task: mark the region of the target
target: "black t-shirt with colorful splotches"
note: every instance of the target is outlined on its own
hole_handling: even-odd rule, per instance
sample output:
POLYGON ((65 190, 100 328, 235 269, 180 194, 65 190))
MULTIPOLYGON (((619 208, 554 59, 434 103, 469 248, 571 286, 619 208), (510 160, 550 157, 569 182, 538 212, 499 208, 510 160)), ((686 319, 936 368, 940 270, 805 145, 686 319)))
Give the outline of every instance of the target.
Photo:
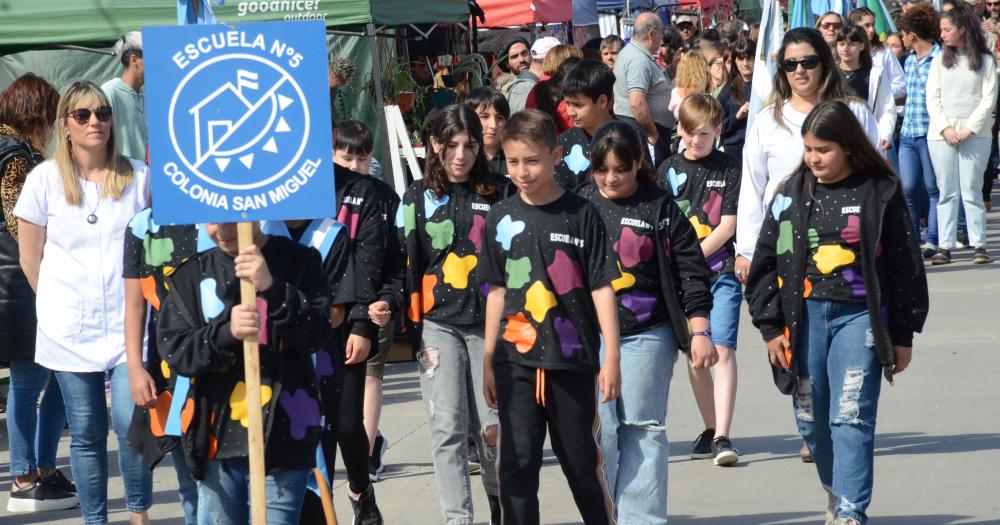
POLYGON ((599 368, 599 328, 591 292, 620 276, 608 246, 604 223, 593 204, 572 192, 567 191, 553 202, 539 206, 528 205, 518 194, 494 206, 487 219, 483 260, 478 277, 485 283, 505 287, 504 305, 494 362, 512 362, 533 368, 570 370, 594 374, 599 368))
POLYGON ((167 389, 171 373, 162 362, 156 348, 156 324, 161 304, 168 292, 165 286, 165 277, 169 277, 181 263, 198 252, 198 228, 193 225, 158 225, 151 216, 152 209, 148 208, 137 213, 130 222, 124 238, 123 279, 139 279, 144 300, 151 306, 147 325, 148 343, 146 368, 153 378, 159 393, 167 389))
POLYGON ((662 189, 651 185, 641 184, 638 190, 630 197, 617 200, 610 200, 601 195, 594 184, 582 187, 579 195, 590 200, 597 208, 605 221, 609 243, 616 256, 620 276, 611 282, 617 296, 619 321, 622 335, 629 335, 641 332, 667 321, 669 316, 663 300, 660 266, 655 248, 655 228, 660 219, 662 189))
POLYGON ((555 167, 555 179, 558 184, 568 190, 575 191, 589 179, 591 162, 590 157, 590 145, 592 137, 581 127, 573 127, 558 135, 557 144, 563 148, 563 158, 561 163, 555 167))
MULTIPOLYGON (((718 227, 723 216, 736 216, 741 177, 741 167, 738 159, 717 150, 698 160, 689 160, 681 153, 671 156, 658 169, 658 177, 661 185, 674 195, 676 203, 691 222, 699 241, 703 241, 718 227)), ((735 235, 706 259, 714 275, 713 280, 722 274, 733 272, 735 261, 735 235)))
POLYGON ((858 189, 864 181, 863 175, 855 173, 843 180, 830 184, 816 183, 813 204, 809 213, 807 230, 809 249, 803 295, 808 299, 818 299, 842 302, 864 301, 866 296, 861 264, 861 236, 862 192, 858 189))
POLYGON ((396 220, 408 259, 407 274, 407 289, 410 295, 406 319, 415 324, 427 319, 454 325, 469 325, 482 323, 485 304, 485 293, 479 288, 477 274, 481 265, 480 261, 487 215, 491 208, 503 196, 500 187, 488 196, 479 195, 468 182, 451 184, 449 190, 439 197, 421 181, 416 181, 405 192, 396 220))

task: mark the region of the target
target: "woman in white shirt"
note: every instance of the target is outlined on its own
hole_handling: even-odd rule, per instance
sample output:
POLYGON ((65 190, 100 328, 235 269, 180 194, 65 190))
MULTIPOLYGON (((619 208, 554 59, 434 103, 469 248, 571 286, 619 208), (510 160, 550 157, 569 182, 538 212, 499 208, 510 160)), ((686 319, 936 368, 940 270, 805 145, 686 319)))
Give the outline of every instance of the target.
MULTIPOLYGON (((770 201, 778 184, 794 172, 802 161, 804 148, 801 133, 801 126, 814 106, 822 101, 837 99, 847 101, 847 92, 830 49, 819 31, 807 28, 799 28, 788 31, 784 36, 777 58, 779 67, 774 76, 773 102, 755 117, 752 127, 747 133, 743 156, 743 166, 739 201, 737 210, 736 277, 745 282, 764 215, 765 207, 770 201)), ((849 106, 874 146, 879 147, 880 135, 874 116, 863 102, 849 101, 849 106)))
POLYGON ((940 20, 942 52, 932 61, 926 87, 929 124, 927 142, 940 193, 937 209, 939 233, 939 248, 930 261, 935 265, 951 263, 950 250, 956 247, 959 196, 964 204, 970 245, 974 248, 973 263, 984 264, 990 260, 986 251, 986 215, 982 193, 984 171, 990 155, 993 113, 997 95, 997 70, 995 60, 988 47, 977 16, 970 9, 962 7, 943 12, 940 20))
MULTIPOLYGON (((860 7, 849 11, 848 16, 848 23, 860 27, 865 30, 867 37, 871 43, 871 56, 873 60, 873 67, 882 69, 881 75, 889 80, 894 100, 903 100, 906 95, 906 82, 905 73, 899 60, 882 40, 881 36, 875 33, 875 13, 866 7, 860 7)), ((891 34, 885 37, 887 42, 891 34)))
POLYGON ((111 376, 111 419, 118 437, 119 461, 131 523, 148 523, 146 511, 152 504, 152 483, 148 464, 126 438, 134 407, 130 394, 123 327, 124 282, 122 276, 124 235, 131 217, 149 205, 148 170, 145 165, 118 154, 110 106, 99 86, 89 82, 77 82, 62 96, 57 109, 55 158, 38 165, 29 175, 13 213, 19 218, 19 244, 22 269, 36 292, 37 328, 35 362, 54 371, 62 392, 71 434, 71 465, 85 524, 107 523, 107 447, 108 421, 104 377, 111 376))

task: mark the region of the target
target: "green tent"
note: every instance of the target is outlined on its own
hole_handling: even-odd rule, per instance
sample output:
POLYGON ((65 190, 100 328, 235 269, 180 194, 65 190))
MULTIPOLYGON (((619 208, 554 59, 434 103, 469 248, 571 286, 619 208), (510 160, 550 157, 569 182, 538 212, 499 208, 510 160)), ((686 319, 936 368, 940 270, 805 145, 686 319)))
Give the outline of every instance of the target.
MULTIPOLYGON (((0 55, 55 45, 73 45, 89 47, 107 46, 121 35, 146 25, 176 25, 178 18, 178 0, 8 0, 0 3, 0 19, 4 28, 0 33, 0 55)), ((201 0, 210 3, 219 23, 230 23, 275 20, 323 19, 329 28, 364 30, 368 23, 380 26, 467 22, 469 15, 467 0, 436 0, 429 2, 415 2, 408 0, 225 0, 224 5, 216 5, 217 0, 201 0)), ((179 0, 185 4, 199 0, 179 0)))

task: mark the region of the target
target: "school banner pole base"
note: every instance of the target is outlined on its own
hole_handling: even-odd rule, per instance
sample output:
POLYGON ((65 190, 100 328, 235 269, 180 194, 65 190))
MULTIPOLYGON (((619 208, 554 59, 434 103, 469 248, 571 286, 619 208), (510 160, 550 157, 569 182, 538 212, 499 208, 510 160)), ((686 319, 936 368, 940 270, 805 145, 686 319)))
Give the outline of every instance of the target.
POLYGON ((327 480, 319 468, 314 468, 313 471, 319 490, 324 514, 327 525, 338 525, 334 505, 332 492, 327 480))
MULTIPOLYGON (((259 349, 257 336, 244 338, 244 360, 246 395, 246 403, 248 414, 248 450, 250 477, 251 523, 255 525, 266 525, 266 498, 264 452, 259 361, 259 349)), ((252 283, 247 279, 240 279, 241 304, 256 307, 256 291, 252 283)), ((253 244, 252 222, 239 222, 238 227, 238 245, 241 250, 253 244)))

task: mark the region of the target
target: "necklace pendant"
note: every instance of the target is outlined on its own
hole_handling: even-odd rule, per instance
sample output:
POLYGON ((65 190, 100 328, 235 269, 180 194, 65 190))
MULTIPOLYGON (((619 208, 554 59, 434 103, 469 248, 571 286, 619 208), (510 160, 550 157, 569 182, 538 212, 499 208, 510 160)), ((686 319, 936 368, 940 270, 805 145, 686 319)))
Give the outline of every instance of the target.
POLYGON ((95 213, 90 213, 87 217, 86 221, 90 224, 95 224, 98 222, 98 218, 95 213))

